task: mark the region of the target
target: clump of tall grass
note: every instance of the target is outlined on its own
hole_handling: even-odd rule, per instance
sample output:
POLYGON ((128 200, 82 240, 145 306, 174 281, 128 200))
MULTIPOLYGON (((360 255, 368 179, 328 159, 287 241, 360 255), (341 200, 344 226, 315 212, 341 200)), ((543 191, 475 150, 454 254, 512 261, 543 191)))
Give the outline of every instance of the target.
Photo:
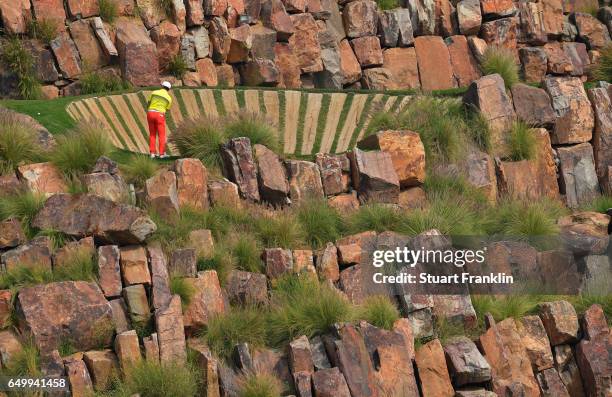
POLYGON ((512 125, 509 134, 508 141, 508 145, 510 152, 510 157, 512 161, 529 160, 534 158, 536 154, 537 144, 537 140, 531 127, 523 122, 519 121, 515 121, 512 125))
POLYGON ((142 360, 125 369, 123 380, 116 380, 111 390, 106 395, 119 397, 135 395, 136 394, 145 397, 156 397, 175 396, 194 397, 198 395, 199 385, 199 378, 198 371, 190 365, 186 365, 174 362, 166 363, 161 363, 150 360, 142 360))
POLYGON ((523 238, 542 236, 553 236, 558 234, 559 230, 557 223, 557 219, 568 212, 561 204, 553 200, 543 200, 532 202, 510 199, 505 199, 499 203, 496 207, 492 208, 483 216, 484 222, 484 231, 489 235, 500 235, 523 238))
POLYGON ((269 338, 270 343, 275 346, 281 346, 301 335, 312 337, 328 332, 334 323, 349 321, 354 317, 353 308, 348 300, 327 284, 322 284, 314 277, 306 275, 301 276, 291 275, 278 279, 272 295, 271 311, 268 318, 269 338))
POLYGON ((248 373, 242 375, 238 382, 239 386, 239 397, 276 397, 281 395, 282 390, 280 382, 275 376, 265 373, 257 373, 254 372, 248 373))
POLYGON ((264 213, 255 219, 253 226, 258 237, 265 247, 299 248, 304 245, 305 234, 302 226, 290 211, 279 211, 275 213, 264 213))
POLYGON ((95 71, 91 71, 83 74, 80 78, 81 88, 81 94, 85 95, 92 94, 100 94, 129 89, 131 87, 129 83, 118 76, 112 74, 95 71))
POLYGON ((262 309, 254 307, 232 307, 229 311, 212 318, 205 329, 202 337, 205 342, 217 356, 227 359, 231 357, 234 346, 239 343, 247 343, 253 348, 265 346, 266 342, 266 317, 262 309))
POLYGON ((181 299, 181 303, 184 309, 189 306, 193 298, 196 293, 195 287, 186 279, 182 277, 176 275, 172 275, 170 281, 170 290, 172 295, 179 295, 181 299))
POLYGON ((27 30, 28 36, 41 42, 48 45, 57 37, 59 30, 59 25, 57 21, 53 19, 37 18, 38 19, 33 19, 28 23, 27 30))
POLYGON ((263 145, 276 152, 281 149, 281 144, 278 133, 265 118, 254 113, 242 112, 228 117, 222 120, 224 132, 228 140, 233 138, 242 137, 248 137, 252 145, 259 144, 263 145))
POLYGON ((99 0, 99 4, 100 16, 102 20, 110 24, 114 23, 119 15, 119 9, 118 4, 116 0, 99 0))
POLYGON ((29 125, 19 121, 13 113, 0 111, 0 174, 5 173, 13 173, 16 168, 21 165, 37 161, 42 158, 41 148, 37 142, 36 131, 29 125))
POLYGON ((57 139, 57 145, 50 154, 51 160, 65 175, 78 175, 84 173, 90 172, 99 157, 104 156, 108 156, 112 153, 113 147, 108 137, 108 133, 100 123, 88 122, 80 122, 75 128, 64 135, 60 135, 57 139))
POLYGON ((249 233, 231 233, 226 238, 230 247, 230 253, 235 259, 236 267, 244 271, 261 273, 263 270, 263 264, 261 260, 262 246, 255 236, 249 233))
POLYGON ((603 213, 612 208, 612 196, 608 195, 604 195, 598 197, 591 203, 585 206, 584 209, 587 210, 603 213))
POLYGON ((58 281, 74 281, 78 280, 89 281, 97 281, 97 263, 95 259, 87 249, 78 249, 71 253, 70 257, 60 266, 55 266, 53 272, 53 278, 58 281))
POLYGON ((609 44, 600 50, 600 57, 597 62, 594 66, 592 70, 592 74, 594 79, 602 81, 606 81, 612 84, 612 44, 609 44))
POLYGON ((150 210, 150 215, 156 224, 157 228, 156 232, 150 237, 151 241, 158 241, 165 252, 171 252, 176 249, 185 247, 189 240, 189 233, 194 230, 207 228, 209 213, 188 207, 184 207, 178 215, 169 219, 164 218, 150 210))
POLYGON ((171 75, 179 79, 182 79, 189 69, 187 64, 185 60, 181 54, 177 54, 170 60, 165 70, 171 75))
POLYGON ((15 74, 18 80, 18 88, 20 95, 23 99, 39 99, 41 96, 41 85, 36 75, 34 57, 19 38, 15 36, 11 36, 0 41, 0 61, 10 70, 15 74))
POLYGON ((146 180, 154 176, 160 166, 156 161, 145 155, 133 155, 130 160, 120 165, 121 172, 126 182, 133 184, 138 187, 144 187, 146 180))
POLYGON ((504 81, 506 89, 510 89, 513 85, 519 81, 519 69, 514 56, 510 49, 501 46, 489 45, 485 51, 480 62, 482 70, 484 75, 488 75, 498 73, 504 81))
POLYGON ((375 326, 384 329, 391 330, 395 321, 400 317, 399 311, 393 302, 389 298, 388 296, 380 295, 375 295, 366 299, 364 303, 357 309, 357 315, 358 319, 362 319, 375 326))
POLYGON ((0 196, 0 219, 2 220, 14 217, 20 220, 27 237, 32 238, 34 237, 37 231, 30 225, 36 215, 43 207, 45 200, 44 196, 30 191, 26 191, 14 195, 0 196))
POLYGON ((340 236, 343 230, 343 221, 342 217, 338 211, 328 205, 326 201, 322 200, 310 199, 299 204, 296 210, 297 214, 297 218, 304 231, 306 240, 311 247, 316 249, 322 247, 328 242, 336 241, 340 236))

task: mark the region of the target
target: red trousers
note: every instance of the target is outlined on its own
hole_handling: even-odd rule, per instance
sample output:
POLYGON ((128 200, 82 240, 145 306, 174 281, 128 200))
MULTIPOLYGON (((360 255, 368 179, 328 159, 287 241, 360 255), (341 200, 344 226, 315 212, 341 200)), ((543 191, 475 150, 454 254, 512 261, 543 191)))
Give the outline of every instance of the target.
POLYGON ((149 145, 150 153, 157 153, 156 146, 156 141, 157 135, 159 138, 159 154, 161 155, 165 154, 166 137, 165 122, 165 115, 159 112, 149 111, 147 114, 147 118, 149 129, 150 136, 149 137, 149 145))

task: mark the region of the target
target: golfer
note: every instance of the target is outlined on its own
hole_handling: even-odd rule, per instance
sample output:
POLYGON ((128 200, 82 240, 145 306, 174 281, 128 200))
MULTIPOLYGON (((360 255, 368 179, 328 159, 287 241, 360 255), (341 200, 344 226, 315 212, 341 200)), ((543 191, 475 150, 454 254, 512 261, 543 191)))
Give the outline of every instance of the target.
POLYGON ((159 154, 159 158, 166 158, 168 157, 165 152, 166 138, 165 121, 165 114, 170 108, 172 104, 172 98, 169 94, 169 92, 172 87, 170 82, 165 81, 161 84, 162 88, 152 92, 148 102, 147 120, 148 122, 150 136, 149 141, 150 157, 155 158, 159 154), (159 137, 159 152, 156 149, 156 138, 159 137))

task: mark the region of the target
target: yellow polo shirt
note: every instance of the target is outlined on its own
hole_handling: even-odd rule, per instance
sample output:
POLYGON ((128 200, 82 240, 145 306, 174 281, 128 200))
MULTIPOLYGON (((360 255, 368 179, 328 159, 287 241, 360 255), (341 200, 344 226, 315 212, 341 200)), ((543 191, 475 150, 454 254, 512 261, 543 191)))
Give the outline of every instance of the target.
POLYGON ((164 114, 169 110, 172 104, 172 98, 169 94, 167 90, 163 89, 155 90, 151 94, 149 101, 148 111, 155 111, 164 114))

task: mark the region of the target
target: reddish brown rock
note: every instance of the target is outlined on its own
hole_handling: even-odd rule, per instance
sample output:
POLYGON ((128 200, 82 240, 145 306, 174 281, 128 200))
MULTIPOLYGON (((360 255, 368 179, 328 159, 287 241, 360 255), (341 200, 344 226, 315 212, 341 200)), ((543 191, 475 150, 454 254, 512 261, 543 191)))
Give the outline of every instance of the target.
POLYGON ((575 253, 582 255, 588 254, 593 255, 599 255, 606 251, 608 244, 607 230, 610 220, 610 216, 600 213, 586 211, 582 212, 575 212, 571 215, 561 217, 557 222, 560 228, 560 233, 563 237, 566 247, 575 253))
POLYGON ((547 61, 547 69, 548 73, 562 75, 569 74, 573 72, 573 65, 570 59, 562 48, 560 43, 555 42, 546 44, 543 48, 546 53, 547 61))
POLYGON ((19 180, 14 173, 9 174, 0 176, 0 197, 14 195, 18 193, 23 190, 23 186, 19 180))
POLYGON ((220 397, 219 380, 219 362, 213 355, 209 348, 198 338, 192 338, 187 341, 188 347, 195 357, 195 362, 200 371, 200 375, 204 382, 204 391, 206 396, 213 397, 220 397))
POLYGON ((520 83, 513 85, 511 89, 515 111, 518 118, 530 125, 535 126, 550 126, 554 124, 555 119, 555 115, 550 103, 550 98, 545 90, 520 83))
POLYGON ((519 2, 518 7, 519 24, 518 41, 521 43, 527 43, 531 45, 544 45, 548 40, 544 24, 542 13, 542 8, 541 4, 528 2, 519 2))
POLYGON ((356 38, 366 36, 372 36, 376 35, 377 29, 377 6, 375 2, 370 0, 359 0, 348 3, 345 7, 342 14, 347 37, 352 38, 356 38))
POLYGON ((584 43, 563 43, 563 50, 568 58, 572 64, 572 76, 581 76, 586 73, 590 64, 590 61, 586 46, 584 43))
POLYGON ((209 28, 210 38, 210 42, 212 50, 212 58, 214 62, 221 63, 226 62, 231 46, 232 39, 227 25, 224 19, 220 17, 216 17, 212 19, 209 28))
POLYGON ((261 7, 261 18, 265 26, 276 31, 278 40, 281 41, 287 41, 291 35, 293 35, 295 31, 293 23, 281 0, 267 0, 262 2, 261 7))
POLYGON ((32 4, 33 14, 36 18, 40 17, 51 21, 55 24, 60 28, 64 26, 66 15, 63 4, 63 0, 32 0, 32 4))
POLYGON ((172 297, 170 289, 170 277, 168 272, 168 268, 165 257, 161 249, 156 247, 149 247, 148 251, 149 253, 151 276, 151 288, 150 290, 152 307, 155 311, 168 305, 172 297))
POLYGON ((486 382, 491 379, 491 369, 488 363, 479 351, 474 343, 468 337, 454 337, 444 345, 444 353, 446 354, 447 362, 453 382, 456 386, 461 386, 486 382))
POLYGON ((257 175, 257 168, 253 156, 250 140, 244 137, 242 138, 234 138, 222 147, 222 156, 224 164, 224 169, 225 173, 231 180, 237 184, 243 198, 253 201, 259 201, 260 197, 258 188, 257 175))
POLYGON ((592 396, 602 396, 609 393, 612 381, 612 370, 609 365, 610 335, 606 319, 601 306, 597 305, 592 305, 585 313, 583 321, 583 326, 586 336, 576 347, 576 359, 587 395, 592 396))
POLYGON ((610 34, 606 26, 595 17, 589 14, 580 12, 575 12, 572 16, 578 32, 578 36, 581 41, 585 42, 590 49, 598 49, 603 47, 610 43, 610 34))
POLYGON ((257 58, 239 66, 240 76, 244 85, 248 85, 255 86, 259 85, 270 86, 274 86, 279 82, 281 77, 279 69, 273 61, 265 59, 257 58))
POLYGON ((25 244, 21 245, 17 247, 2 253, 0 256, 0 261, 6 271, 11 271, 21 267, 34 268, 38 268, 42 270, 51 270, 52 262, 51 252, 53 247, 51 241, 48 237, 38 237, 25 244))
POLYGON ((225 288, 227 292, 228 298, 232 303, 262 305, 268 303, 267 280, 265 275, 257 273, 253 273, 236 270, 233 270, 229 275, 226 282, 225 288))
POLYGON ((511 0, 481 0, 481 6, 483 15, 485 16, 504 17, 513 15, 516 11, 516 8, 514 4, 511 0))
POLYGON ((351 395, 345 379, 343 375, 337 367, 332 367, 334 368, 323 369, 314 373, 313 378, 313 386, 314 392, 317 397, 350 397, 351 395))
POLYGON ((203 58, 196 61, 196 70, 199 75, 200 80, 203 85, 210 87, 214 87, 219 84, 218 79, 217 69, 214 64, 210 58, 203 58))
POLYGON ((178 203, 181 207, 185 206, 197 209, 208 209, 208 187, 207 189, 208 174, 206 169, 200 160, 187 158, 177 160, 174 165, 176 176, 177 191, 178 203))
POLYGON ((554 368, 549 368, 537 374, 536 376, 544 397, 551 397, 555 396, 562 397, 570 397, 566 387, 562 381, 557 370, 554 368))
POLYGON ((293 258, 290 250, 279 248, 268 248, 264 250, 263 258, 266 269, 266 275, 270 278, 276 278, 286 273, 292 272, 293 268, 293 258))
POLYGON ((488 154, 477 151, 467 155, 467 162, 465 167, 465 171, 467 175, 467 181, 472 185, 482 191, 490 202, 495 202, 497 198, 497 178, 495 172, 495 165, 493 159, 488 154))
POLYGON ((289 45, 291 46, 296 57, 302 73, 308 73, 323 71, 323 64, 321 58, 321 49, 318 38, 318 30, 314 18, 307 13, 290 16, 291 20, 295 28, 295 32, 289 39, 289 45))
POLYGON ((420 36, 415 39, 415 48, 419 71, 421 86, 424 90, 429 91, 453 88, 455 84, 449 52, 441 37, 433 36, 420 36))
POLYGON ((205 0, 202 2, 204 14, 207 16, 223 16, 227 9, 228 4, 228 0, 205 0))
POLYGON ((123 288, 123 297, 129 312, 131 323, 138 326, 146 326, 151 316, 147 294, 143 284, 137 284, 123 288))
POLYGON ((86 18, 98 15, 100 11, 99 4, 99 0, 67 0, 66 3, 69 14, 74 18, 80 17, 82 18, 86 18))
POLYGON ((363 88, 365 89, 382 91, 389 90, 396 90, 397 86, 395 82, 393 74, 387 69, 383 67, 378 67, 374 68, 365 69, 362 76, 361 83, 363 88))
POLYGON ((558 149, 560 176, 560 186, 566 197, 567 205, 573 208, 588 204, 598 196, 600 192, 594 161, 592 146, 588 143, 584 143, 573 146, 561 147, 558 149))
POLYGON ((160 354, 160 361, 163 363, 173 362, 182 363, 186 360, 186 346, 183 319, 181 305, 181 300, 178 295, 174 295, 167 307, 160 308, 155 311, 155 322, 158 335, 160 354))
POLYGON ((13 332, 14 331, 7 330, 3 331, 0 331, 0 360, 5 368, 13 364, 23 350, 22 344, 17 337, 13 332))
POLYGON ((315 160, 320 170, 324 192, 326 196, 338 194, 348 190, 348 175, 347 175, 350 165, 348 158, 344 155, 335 155, 320 153, 318 153, 315 160))
POLYGON ((93 385, 86 365, 84 361, 80 359, 69 358, 64 361, 65 363, 66 374, 70 385, 71 395, 85 397, 93 394, 93 385))
POLYGON ((202 1, 196 0, 187 0, 185 3, 187 12, 186 17, 186 22, 188 26, 201 25, 204 23, 204 12, 203 8, 202 1))
POLYGON ((116 336, 114 344, 114 350, 117 355, 120 364, 123 369, 127 368, 131 365, 140 361, 142 358, 139 345, 138 336, 134 330, 130 330, 119 334, 116 336))
POLYGON ((438 339, 434 339, 433 341, 429 342, 416 351, 415 359, 418 370, 422 388, 422 393, 424 397, 445 396, 449 397, 454 396, 454 391, 450 381, 450 377, 448 371, 445 361, 443 348, 438 339))
POLYGON ((286 160, 285 163, 289 180, 289 193, 292 203, 297 203, 312 198, 316 199, 323 198, 324 195, 320 172, 316 164, 307 161, 295 160, 286 160))
POLYGON ((239 27, 229 29, 230 45, 226 61, 231 64, 236 63, 244 62, 248 60, 250 51, 252 46, 252 37, 249 25, 243 25, 239 27))
POLYGON ((577 366, 572 346, 570 345, 559 345, 554 347, 553 348, 555 361, 555 365, 559 375, 570 396, 585 396, 583 384, 578 366, 577 366))
POLYGON ((359 193, 359 197, 362 202, 366 202, 370 201, 388 203, 397 203, 398 199, 400 182, 390 153, 384 152, 380 152, 374 151, 366 152, 356 148, 350 155, 352 173, 353 185, 359 193))
POLYGON ((96 391, 103 391, 108 389, 114 379, 114 377, 119 369, 117 358, 112 350, 102 350, 100 351, 88 351, 83 354, 83 360, 87 367, 91 376, 93 386, 96 391))
POLYGON ((15 247, 26 242, 26 237, 23 231, 22 226, 18 219, 10 218, 0 222, 0 249, 5 249, 15 247))
POLYGON ((120 249, 116 246, 103 246, 98 248, 98 268, 99 284, 104 294, 107 298, 121 296, 122 286, 120 266, 120 249))
POLYGON ((189 241, 191 247, 195 248, 196 252, 196 256, 199 258, 209 258, 213 256, 214 250, 214 242, 211 230, 205 229, 197 229, 190 232, 188 237, 189 241))
POLYGON ((18 167, 18 176, 32 192, 39 193, 47 196, 47 197, 57 193, 63 193, 68 189, 65 181, 59 169, 51 163, 35 163, 18 167))
POLYGON ((56 349, 60 342, 68 339, 76 349, 87 350, 96 347, 109 345, 113 332, 111 308, 101 291, 96 284, 82 281, 67 281, 63 282, 45 284, 21 289, 16 304, 20 324, 31 332, 36 345, 41 351, 46 352, 56 349), (41 317, 40 312, 52 311, 56 315, 41 317))
POLYGON ((509 48, 514 50, 517 46, 518 17, 511 17, 509 18, 504 18, 486 22, 482 24, 480 36, 490 45, 492 44, 509 48))
POLYGON ((568 301, 555 301, 553 302, 547 302, 540 304, 540 313, 539 313, 551 343, 554 346, 574 341, 577 339, 579 327, 577 315, 573 306, 568 301))
POLYGON ((316 274, 316 270, 314 266, 314 261, 313 254, 312 250, 293 250, 293 269, 294 273, 303 274, 316 274))
POLYGON ((612 91, 604 88, 591 88, 587 93, 592 104, 595 118, 595 128, 593 134, 593 146, 595 165, 597 174, 600 180, 605 180, 608 169, 612 164, 612 101, 610 95, 612 91))
POLYGON ((195 293, 185 310, 183 318, 185 328, 193 330, 200 329, 206 326, 213 317, 217 315, 222 314, 227 310, 227 305, 220 286, 216 271, 212 270, 208 271, 199 272, 197 278, 189 278, 185 279, 192 287, 195 293))
POLYGON ((436 23, 435 30, 435 34, 443 37, 447 37, 457 33, 456 11, 454 5, 448 0, 434 0, 434 14, 436 23))
POLYGON ((220 180, 209 183, 209 194, 210 202, 213 207, 216 205, 227 206, 231 208, 237 208, 241 207, 241 202, 238 191, 237 185, 227 180, 220 180))
POLYGON ((509 395, 540 396, 539 388, 534 376, 529 359, 518 332, 514 319, 510 318, 493 325, 480 337, 480 343, 485 357, 491 366, 493 391, 499 395, 509 395))
POLYGON ((410 89, 419 88, 420 86, 419 76, 415 49, 411 47, 409 48, 394 48, 386 49, 383 53, 383 65, 392 75, 395 83, 398 89, 410 89))
POLYGON ((339 48, 340 60, 340 69, 344 79, 344 84, 350 84, 360 79, 362 74, 360 65, 351 45, 348 40, 344 39, 338 43, 339 48))
POLYGON ((77 21, 71 22, 69 26, 70 35, 75 45, 82 60, 87 60, 87 67, 92 70, 96 70, 110 63, 110 58, 101 47, 89 20, 78 20, 77 21))
POLYGON ((524 316, 517 325, 524 346, 533 368, 534 373, 536 373, 554 367, 552 351, 545 328, 539 316, 536 315, 524 316))
POLYGON ((481 77, 481 73, 476 59, 472 54, 470 49, 469 49, 466 37, 457 35, 448 37, 445 41, 447 45, 453 70, 454 76, 457 82, 457 86, 461 87, 468 86, 473 81, 481 77))
POLYGON ((121 248, 121 258, 120 263, 124 282, 126 285, 141 284, 141 283, 148 284, 151 282, 151 278, 148 263, 147 252, 145 248, 141 246, 127 246, 121 248))
POLYGON ((235 87, 236 83, 233 66, 226 64, 216 65, 215 66, 218 84, 219 85, 230 88, 230 87, 235 87))
POLYGON ((341 264, 346 265, 357 264, 361 263, 362 253, 362 239, 374 237, 376 233, 371 231, 367 231, 354 235, 344 237, 336 242, 336 246, 338 251, 338 257, 341 264))
POLYGON ((291 367, 292 373, 303 372, 311 376, 314 372, 314 367, 310 342, 306 336, 302 336, 289 343, 289 363, 291 367))
POLYGON ((293 46, 288 43, 275 43, 273 47, 276 65, 280 73, 279 80, 279 86, 286 88, 300 88, 302 83, 300 79, 301 69, 297 56, 293 51, 293 46))
POLYGON ((196 277, 197 269, 197 263, 196 248, 184 248, 182 249, 177 249, 172 252, 168 266, 168 272, 174 276, 187 277, 196 277))
POLYGON ((27 32, 27 25, 31 18, 31 6, 30 1, 24 0, 19 0, 15 2, 5 0, 0 2, 0 14, 2 25, 6 33, 11 34, 22 34, 27 32))
POLYGON ((373 365, 370 359, 369 354, 363 336, 355 326, 351 324, 342 324, 337 330, 340 341, 335 343, 335 347, 337 358, 337 364, 339 368, 343 373, 352 396, 378 396, 380 392, 373 365))
POLYGON ((358 209, 360 205, 356 192, 352 191, 351 193, 342 194, 328 198, 328 205, 333 208, 341 212, 350 212, 358 209))
POLYGON ((162 23, 151 30, 151 39, 156 43, 157 49, 159 68, 162 70, 166 70, 171 61, 179 54, 181 43, 181 33, 176 25, 168 21, 163 21, 162 23))
POLYGON ((53 256, 53 261, 54 267, 58 268, 73 263, 75 257, 82 258, 92 258, 96 252, 93 237, 87 237, 76 241, 69 241, 64 244, 64 246, 56 250, 53 256))
POLYGON ((127 306, 122 298, 118 298, 109 301, 112 310, 113 324, 114 322, 117 334, 127 331, 132 328, 128 317, 127 310, 127 306))
POLYGON ((383 54, 380 46, 380 42, 378 38, 374 36, 364 36, 366 37, 361 37, 351 40, 351 45, 358 61, 362 68, 380 65, 383 63, 383 54))
POLYGON ((552 99, 552 107, 556 114, 555 127, 552 136, 552 140, 553 144, 560 144, 579 143, 589 141, 592 137, 592 132, 594 125, 593 111, 588 100, 587 96, 580 79, 571 77, 547 77, 544 81, 544 87, 552 99))
POLYGON ((563 0, 547 0, 540 3, 542 10, 542 17, 544 30, 548 33, 549 36, 556 37, 562 34, 564 27, 564 19, 563 0))
POLYGON ((341 271, 340 276, 340 281, 339 286, 352 304, 361 304, 365 300, 366 294, 363 287, 362 274, 361 265, 354 265, 341 271))
POLYGON ((504 132, 509 128, 515 116, 511 101, 506 93, 503 80, 499 74, 493 74, 481 78, 473 82, 469 87, 463 98, 464 103, 474 106, 488 122, 492 130, 492 146, 496 154, 500 155, 506 152, 504 132))
POLYGON ((328 241, 326 247, 317 252, 316 259, 316 268, 320 278, 334 282, 338 281, 340 277, 339 271, 338 260, 338 256, 336 246, 332 243, 328 241))
POLYGON ((278 155, 263 145, 257 144, 254 145, 255 157, 259 171, 258 174, 259 188, 262 199, 272 204, 280 205, 287 204, 287 196, 289 192, 289 186, 285 169, 278 155))
POLYGON ((406 130, 389 130, 378 132, 364 139, 357 144, 359 148, 367 150, 379 150, 389 154, 401 187, 402 188, 423 184, 425 177, 425 150, 418 133, 406 130))
POLYGON ((457 3, 456 10, 459 31, 461 34, 468 35, 477 34, 480 29, 482 21, 482 16, 481 12, 480 1, 476 0, 462 0, 457 3))
POLYGON ((157 58, 157 50, 155 45, 142 25, 135 23, 130 20, 124 20, 122 19, 116 22, 116 44, 119 55, 119 65, 120 63, 123 78, 136 86, 151 86, 159 84, 159 66, 157 58))
POLYGON ((274 53, 273 49, 276 41, 276 33, 274 30, 270 29, 258 24, 251 27, 251 32, 253 40, 251 51, 251 55, 255 58, 274 59, 274 53))

